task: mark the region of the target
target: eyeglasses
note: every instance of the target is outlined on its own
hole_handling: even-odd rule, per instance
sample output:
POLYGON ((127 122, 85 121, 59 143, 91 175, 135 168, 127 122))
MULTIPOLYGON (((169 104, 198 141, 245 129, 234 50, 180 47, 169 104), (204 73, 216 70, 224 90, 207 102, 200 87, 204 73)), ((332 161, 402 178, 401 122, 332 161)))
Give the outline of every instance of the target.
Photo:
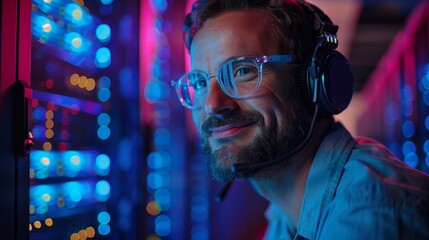
POLYGON ((273 56, 249 57, 240 57, 232 59, 224 63, 217 71, 216 75, 212 75, 208 72, 196 71, 191 71, 183 75, 176 80, 171 82, 172 86, 175 87, 177 95, 182 105, 190 109, 195 109, 202 106, 207 95, 207 91, 211 78, 215 77, 224 93, 233 98, 237 99, 241 99, 252 96, 257 91, 260 86, 262 81, 263 65, 268 62, 279 63, 293 63, 296 58, 292 55, 271 55, 273 56))

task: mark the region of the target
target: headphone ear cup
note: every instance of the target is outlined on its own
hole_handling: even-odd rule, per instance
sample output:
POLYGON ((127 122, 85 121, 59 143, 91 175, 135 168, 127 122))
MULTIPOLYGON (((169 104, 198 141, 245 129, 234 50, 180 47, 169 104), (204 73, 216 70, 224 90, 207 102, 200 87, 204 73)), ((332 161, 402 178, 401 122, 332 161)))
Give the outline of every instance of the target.
POLYGON ((318 91, 317 102, 325 113, 333 115, 340 113, 346 109, 350 102, 353 94, 353 75, 348 60, 338 51, 327 49, 320 49, 320 51, 316 57, 316 66, 319 84, 318 91))

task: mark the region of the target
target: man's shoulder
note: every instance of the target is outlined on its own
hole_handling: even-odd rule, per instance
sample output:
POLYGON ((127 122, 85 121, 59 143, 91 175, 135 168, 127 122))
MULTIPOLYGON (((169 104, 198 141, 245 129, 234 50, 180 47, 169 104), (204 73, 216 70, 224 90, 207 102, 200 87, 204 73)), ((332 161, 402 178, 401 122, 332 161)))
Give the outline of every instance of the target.
POLYGON ((429 229, 426 229, 429 224, 429 209, 427 205, 429 201, 429 176, 408 166, 394 156, 381 144, 371 139, 363 138, 358 138, 345 166, 333 199, 323 217, 322 229, 328 229, 342 226, 349 231, 359 231, 355 228, 367 229, 361 233, 365 236, 380 236, 384 234, 396 236, 402 231, 406 235, 421 236, 419 235, 429 236, 429 229))

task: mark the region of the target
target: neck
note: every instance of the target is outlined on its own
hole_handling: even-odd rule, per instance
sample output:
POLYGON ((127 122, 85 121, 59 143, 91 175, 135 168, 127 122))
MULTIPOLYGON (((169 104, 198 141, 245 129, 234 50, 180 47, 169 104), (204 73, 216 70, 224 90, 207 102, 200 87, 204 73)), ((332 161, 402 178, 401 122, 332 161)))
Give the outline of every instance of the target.
POLYGON ((251 178, 250 181, 257 192, 271 203, 279 207, 285 215, 291 219, 296 227, 298 226, 301 208, 303 200, 305 187, 307 181, 307 177, 313 160, 320 144, 331 122, 330 120, 324 120, 322 119, 316 123, 313 137, 307 145, 297 153, 291 157, 291 164, 286 167, 278 166, 271 174, 260 177, 251 178))

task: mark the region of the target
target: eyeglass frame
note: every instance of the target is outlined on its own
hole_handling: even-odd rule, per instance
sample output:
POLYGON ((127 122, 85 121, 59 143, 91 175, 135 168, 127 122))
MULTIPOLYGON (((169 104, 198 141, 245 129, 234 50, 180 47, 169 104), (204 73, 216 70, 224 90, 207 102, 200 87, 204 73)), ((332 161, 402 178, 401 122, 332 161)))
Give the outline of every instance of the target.
POLYGON ((183 74, 175 80, 171 80, 171 85, 175 88, 177 96, 179 100, 183 106, 189 109, 194 109, 199 108, 199 106, 191 105, 187 104, 185 100, 182 95, 179 85, 181 79, 188 75, 192 73, 198 73, 202 75, 207 82, 206 89, 207 89, 212 79, 214 76, 216 80, 224 93, 230 97, 236 99, 240 99, 247 98, 253 95, 259 88, 262 82, 263 69, 263 65, 268 62, 283 63, 295 63, 295 55, 264 55, 262 56, 243 56, 230 59, 221 65, 217 70, 215 75, 208 72, 193 70, 183 74), (224 84, 219 79, 221 73, 221 69, 231 62, 234 61, 247 60, 245 59, 254 61, 258 68, 258 81, 254 89, 248 94, 244 96, 234 96, 229 93, 225 88, 224 84))

